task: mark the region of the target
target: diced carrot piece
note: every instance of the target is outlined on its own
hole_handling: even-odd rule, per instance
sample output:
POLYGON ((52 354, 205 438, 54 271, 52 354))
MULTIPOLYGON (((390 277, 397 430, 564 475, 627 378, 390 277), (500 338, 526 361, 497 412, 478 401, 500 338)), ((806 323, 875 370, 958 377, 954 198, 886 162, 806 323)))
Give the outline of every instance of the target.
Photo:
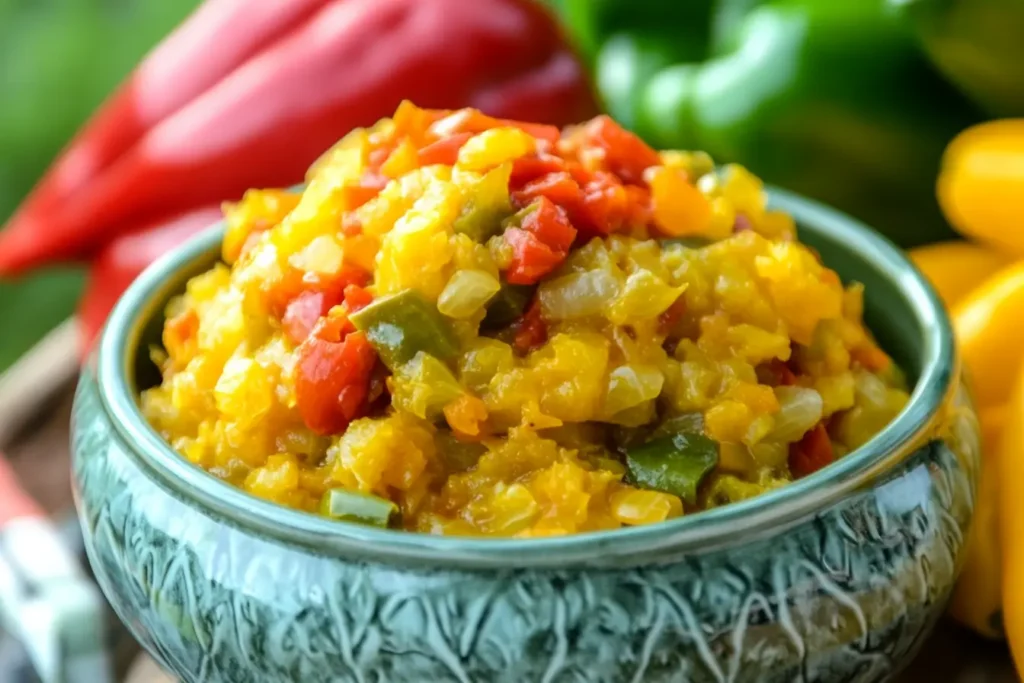
POLYGON ((195 339, 199 328, 199 319, 195 309, 188 308, 177 315, 167 320, 165 324, 162 337, 163 345, 172 359, 180 357, 182 352, 191 341, 195 339))
POLYGON ((346 207, 350 210, 354 210, 365 204, 372 199, 379 193, 379 189, 360 185, 346 186, 341 189, 344 196, 344 202, 346 207))
POLYGON ((481 433, 481 424, 487 420, 489 415, 486 405, 482 400, 475 396, 467 393, 450 403, 444 406, 443 411, 447 422, 457 437, 478 437, 481 433))

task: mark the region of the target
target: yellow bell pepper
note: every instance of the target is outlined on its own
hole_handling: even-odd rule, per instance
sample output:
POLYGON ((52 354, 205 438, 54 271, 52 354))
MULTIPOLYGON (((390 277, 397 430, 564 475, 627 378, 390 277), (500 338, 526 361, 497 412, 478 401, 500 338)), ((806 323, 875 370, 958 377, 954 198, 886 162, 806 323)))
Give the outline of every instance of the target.
POLYGON ((982 635, 999 638, 1004 626, 1019 669, 1024 666, 1024 504, 1024 403, 1024 349, 1018 331, 1024 321, 1024 261, 1009 262, 1024 257, 1024 231, 1020 222, 1024 211, 1024 119, 992 122, 971 128, 956 138, 946 150, 937 188, 939 201, 949 221, 964 235, 986 246, 969 243, 946 243, 918 250, 910 255, 950 308, 964 364, 979 407, 984 458, 966 560, 950 605, 951 616, 982 635))
POLYGON ((1006 404, 1024 354, 1020 330, 1024 329, 1024 261, 1019 261, 997 272, 959 301, 952 311, 953 322, 962 356, 978 405, 982 408, 1006 404))
POLYGON ((1005 405, 980 411, 979 420, 981 425, 984 459, 975 506, 975 512, 966 551, 966 559, 949 606, 950 616, 983 636, 995 639, 1003 637, 1002 620, 1001 549, 999 535, 999 480, 998 461, 1000 441, 1007 414, 1005 405))
POLYGON ((931 283, 948 308, 955 304, 987 278, 1013 261, 1012 257, 990 247, 960 240, 955 240, 923 246, 910 250, 908 254, 911 259, 931 283))
POLYGON ((961 133, 948 147, 945 153, 938 182, 938 198, 947 219, 962 234, 1024 258, 1024 226, 1021 221, 1024 210, 1024 119, 1007 119, 980 124, 961 133))
POLYGON ((1024 409, 1024 373, 1019 373, 1013 389, 999 455, 1000 500, 999 511, 1000 535, 1003 560, 1002 566, 1003 580, 1003 611, 1004 627, 1018 671, 1024 671, 1024 504, 1024 409))

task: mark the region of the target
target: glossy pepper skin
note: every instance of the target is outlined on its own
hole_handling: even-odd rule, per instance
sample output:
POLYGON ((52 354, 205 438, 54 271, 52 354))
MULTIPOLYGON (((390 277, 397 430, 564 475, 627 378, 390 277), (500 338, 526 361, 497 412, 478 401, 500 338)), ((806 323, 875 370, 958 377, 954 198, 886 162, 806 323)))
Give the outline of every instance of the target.
POLYGON ((1021 31, 1024 26, 1024 3, 1019 0, 888 0, 912 22, 926 52, 938 69, 985 110, 995 116, 1024 116, 1024 43, 1021 39, 1021 31))
POLYGON ((615 34, 625 30, 651 37, 679 56, 694 59, 700 58, 706 50, 710 36, 709 30, 714 13, 721 13, 724 5, 734 6, 739 2, 747 3, 754 0, 687 0, 680 2, 654 0, 543 0, 555 10, 564 24, 582 57, 589 63, 593 62, 607 40, 615 34))
POLYGON ((959 232, 1006 254, 1024 259, 1024 228, 1020 222, 1024 210, 1024 118, 989 121, 964 131, 950 143, 943 158, 937 189, 939 202, 950 222, 959 232))
POLYGON ((692 0, 675 1, 655 0, 552 0, 552 4, 560 16, 581 56, 593 67, 597 85, 608 113, 618 122, 628 127, 634 127, 636 116, 636 99, 645 80, 661 69, 673 63, 702 60, 710 49, 716 13, 726 19, 736 12, 727 12, 725 6, 735 7, 738 1, 692 0))
MULTIPOLYGON (((978 119, 976 110, 957 92, 941 80, 921 54, 910 29, 882 3, 858 0, 780 0, 746 7, 728 2, 734 13, 715 33, 712 52, 706 60, 677 61, 671 52, 663 54, 660 62, 671 62, 654 73, 640 72, 629 92, 635 112, 634 130, 656 147, 706 150, 718 162, 739 161, 769 182, 818 198, 861 218, 907 247, 934 241, 951 235, 934 203, 933 181, 944 146, 957 132, 978 119)), ((606 84, 611 69, 629 69, 627 64, 599 56, 598 84, 606 84)), ((647 37, 626 35, 605 47, 625 52, 621 40, 645 41, 647 37)), ((637 69, 656 61, 648 48, 637 69)), ((600 92, 606 99, 618 96, 606 88, 600 92)))
POLYGON ((0 275, 16 273, 48 262, 91 255, 117 235, 165 214, 238 197, 249 187, 285 186, 298 182, 317 155, 352 128, 372 124, 407 98, 435 108, 472 106, 492 115, 563 125, 593 115, 596 106, 580 66, 566 45, 552 16, 530 0, 301 0, 285 3, 251 3, 240 0, 211 0, 160 45, 88 124, 0 234, 0 275))
POLYGON ((1012 256, 989 246, 961 240, 951 240, 919 247, 910 251, 908 255, 921 272, 925 275, 947 307, 952 307, 968 296, 976 287, 989 277, 1014 261, 1012 256))

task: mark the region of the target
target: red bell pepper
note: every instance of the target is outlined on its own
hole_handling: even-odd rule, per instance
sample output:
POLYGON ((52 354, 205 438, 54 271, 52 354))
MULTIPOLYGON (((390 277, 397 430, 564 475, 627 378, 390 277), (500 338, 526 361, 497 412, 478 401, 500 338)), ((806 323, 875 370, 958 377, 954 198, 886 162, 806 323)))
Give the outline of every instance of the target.
POLYGON ((336 339, 330 334, 323 335, 315 332, 300 345, 295 384, 296 402, 305 424, 316 433, 324 435, 342 432, 352 420, 360 416, 367 407, 371 376, 377 357, 373 347, 362 332, 354 331, 336 339))
POLYGON ((544 344, 547 340, 548 335, 547 324, 543 318, 539 300, 535 299, 524 314, 513 326, 513 343, 515 348, 520 354, 524 355, 544 344))
POLYGON ((256 3, 241 0, 211 0, 160 45, 88 124, 0 234, 0 276, 59 260, 91 256, 116 236, 162 215, 240 197, 246 188, 284 186, 297 182, 317 156, 353 127, 368 125, 391 113, 404 98, 434 109, 473 106, 490 115, 561 125, 585 119, 597 109, 578 61, 566 46, 554 18, 539 5, 528 0, 302 0, 256 3))
POLYGON ((80 335, 80 350, 84 358, 90 351, 110 311, 127 286, 151 263, 197 233, 212 225, 222 217, 218 206, 206 206, 145 227, 140 231, 122 236, 105 247, 98 255, 91 266, 85 291, 79 307, 78 316, 80 335))
POLYGON ((508 282, 515 285, 523 285, 534 284, 546 275, 557 268, 566 259, 566 252, 557 251, 542 241, 534 234, 523 229, 513 227, 507 229, 504 234, 504 240, 512 249, 512 260, 505 274, 508 282))
POLYGON ((804 435, 800 441, 790 445, 788 462, 792 475, 797 478, 809 475, 830 464, 834 459, 834 453, 831 441, 824 423, 820 423, 804 435))

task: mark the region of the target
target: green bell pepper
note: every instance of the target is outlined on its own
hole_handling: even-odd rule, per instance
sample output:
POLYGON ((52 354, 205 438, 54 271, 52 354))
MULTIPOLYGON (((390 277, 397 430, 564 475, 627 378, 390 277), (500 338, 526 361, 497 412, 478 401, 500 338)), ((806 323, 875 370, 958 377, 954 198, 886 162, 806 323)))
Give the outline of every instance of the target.
POLYGON ((525 311, 536 287, 528 285, 512 285, 502 280, 500 291, 487 303, 486 316, 482 324, 483 329, 491 330, 506 327, 521 317, 525 311))
POLYGON ((689 504, 695 504, 697 500, 697 490, 700 483, 717 465, 719 458, 719 445, 713 439, 696 432, 681 432, 676 434, 655 439, 626 450, 626 462, 629 481, 639 487, 656 490, 676 495, 689 504))
POLYGON ((1024 115, 1024 41, 1021 36, 1024 25, 1024 3, 1019 0, 888 0, 908 17, 914 26, 928 55, 936 66, 967 95, 993 115, 1007 117, 1024 115))
POLYGON ((349 521, 386 528, 399 512, 398 507, 394 502, 374 495, 353 491, 342 488, 335 488, 327 491, 322 497, 320 505, 320 514, 333 519, 349 521))
POLYGON ((709 27, 717 4, 733 4, 736 0, 669 0, 545 0, 547 4, 558 14, 577 50, 585 61, 592 64, 597 54, 611 34, 625 30, 653 36, 682 59, 698 59, 705 53, 710 37, 709 27))
POLYGON ((450 360, 458 351, 458 341, 451 326, 435 306, 415 290, 409 289, 390 296, 379 298, 364 308, 350 315, 350 320, 357 329, 364 332, 385 365, 394 372, 421 351, 442 360, 450 360))
POLYGON ((475 241, 482 243, 501 231, 503 220, 514 211, 508 192, 511 165, 503 165, 491 170, 474 183, 465 206, 459 217, 453 222, 453 228, 456 233, 465 234, 475 241))
POLYGON ((476 442, 466 442, 460 441, 447 429, 438 429, 435 435, 435 444, 441 460, 449 473, 458 473, 465 472, 471 469, 478 463, 480 458, 487 450, 483 444, 476 442))
POLYGON ((709 29, 710 48, 701 59, 679 59, 679 48, 658 42, 663 32, 650 34, 629 29, 606 42, 598 55, 596 80, 610 110, 617 113, 649 142, 657 147, 706 150, 720 163, 739 162, 770 183, 814 197, 866 221, 906 247, 951 236, 934 199, 934 180, 945 144, 959 131, 980 119, 979 111, 935 72, 921 52, 911 28, 879 0, 780 0, 765 2, 734 0, 719 3, 709 29))

